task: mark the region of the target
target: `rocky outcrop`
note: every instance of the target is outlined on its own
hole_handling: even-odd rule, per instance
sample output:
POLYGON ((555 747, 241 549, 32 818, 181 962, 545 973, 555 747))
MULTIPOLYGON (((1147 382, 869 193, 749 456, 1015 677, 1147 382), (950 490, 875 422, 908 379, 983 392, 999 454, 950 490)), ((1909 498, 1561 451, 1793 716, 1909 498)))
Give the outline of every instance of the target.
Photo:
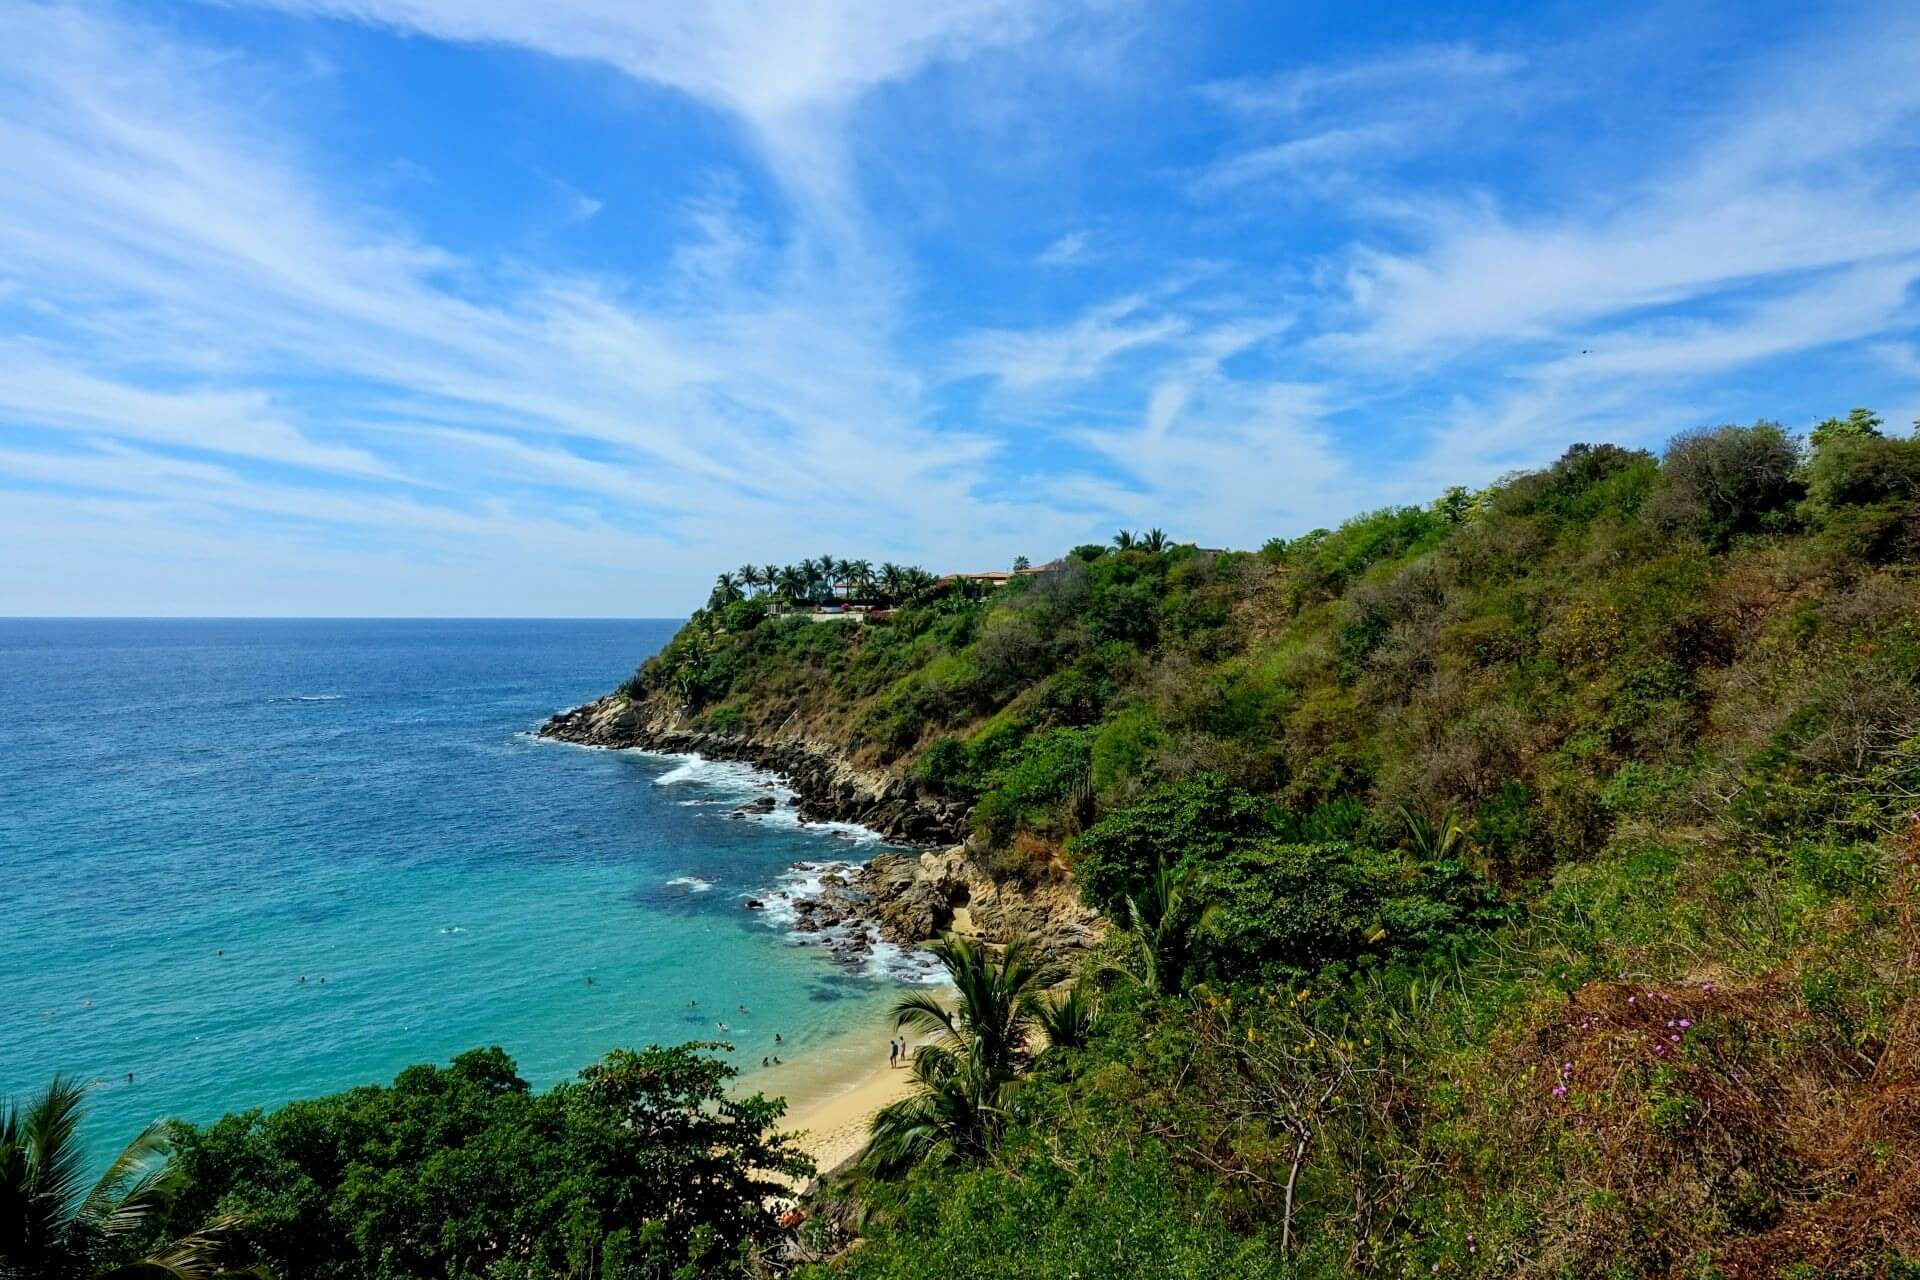
POLYGON ((1036 885, 997 880, 983 869, 964 844, 936 852, 877 855, 851 877, 850 887, 862 896, 867 912, 887 940, 909 946, 952 930, 1003 943, 1017 937, 1032 937, 1053 958, 1068 958, 1099 941, 1102 919, 1081 900, 1072 882, 1059 873, 1036 885))
MULTIPOLYGON (((1098 940, 1103 922, 1084 904, 1064 870, 1057 867, 1038 884, 1003 882, 990 875, 966 843, 968 811, 963 805, 924 793, 911 778, 856 767, 832 749, 801 737, 768 741, 684 729, 671 710, 649 703, 634 703, 617 694, 553 716, 539 730, 541 736, 588 746, 627 748, 745 762, 780 776, 793 791, 800 820, 851 822, 873 829, 894 844, 925 846, 924 852, 881 852, 864 865, 821 877, 817 892, 792 898, 796 933, 819 936, 837 957, 853 965, 864 961, 877 939, 910 947, 954 930, 1000 943, 1021 936, 1034 937, 1052 958, 1069 960, 1098 940)), ((731 816, 743 817, 772 810, 771 797, 742 804, 731 816)), ((768 903, 748 898, 745 908, 762 911, 768 903)))
POLYGON ((945 846, 963 839, 967 829, 967 806, 924 792, 915 781, 883 771, 857 768, 831 748, 799 737, 769 741, 679 728, 671 710, 651 703, 631 702, 616 694, 551 717, 539 730, 541 736, 583 745, 644 750, 745 762, 780 776, 795 793, 797 814, 803 822, 851 822, 874 830, 891 842, 921 846, 945 846))

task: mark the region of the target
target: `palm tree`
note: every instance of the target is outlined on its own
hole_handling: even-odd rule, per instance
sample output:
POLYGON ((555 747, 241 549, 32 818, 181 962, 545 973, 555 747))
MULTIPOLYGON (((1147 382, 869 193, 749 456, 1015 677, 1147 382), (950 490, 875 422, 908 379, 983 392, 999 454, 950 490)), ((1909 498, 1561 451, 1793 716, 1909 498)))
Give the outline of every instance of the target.
POLYGON ((1155 527, 1151 528, 1139 544, 1144 550, 1154 553, 1166 552, 1170 545, 1170 540, 1162 529, 1155 527))
POLYGON ((1036 1022, 1047 1037, 1050 1047, 1065 1049, 1084 1047, 1090 1039, 1098 1012, 1097 998, 1090 984, 1082 978, 1061 994, 1031 998, 1031 1010, 1036 1022))
POLYGON ((739 583, 732 573, 722 573, 717 576, 715 585, 709 602, 724 605, 738 600, 742 597, 739 583))
POLYGON ((907 579, 906 570, 894 562, 889 561, 882 564, 879 571, 879 581, 887 604, 898 604, 903 596, 907 579))
POLYGON ((218 1260, 224 1237, 239 1221, 225 1217, 137 1262, 109 1268, 105 1254, 143 1226, 166 1204, 172 1184, 164 1159, 170 1149, 162 1123, 144 1128, 112 1161, 90 1189, 85 1182, 86 1157, 79 1136, 85 1087, 58 1075, 40 1095, 29 1100, 9 1099, 0 1113, 0 1277, 40 1280, 146 1280, 206 1280, 230 1274, 218 1260))
POLYGON ((761 566, 760 579, 763 587, 770 592, 776 587, 780 572, 779 566, 771 564, 761 566))
POLYGON ((776 576, 777 591, 787 604, 796 604, 806 595, 808 588, 808 575, 798 566, 789 565, 777 571, 776 576))
POLYGON ((1125 551, 1133 548, 1135 544, 1135 534, 1129 530, 1121 529, 1114 535, 1112 541, 1115 548, 1121 551, 1125 551))
POLYGON ((744 563, 736 572, 736 576, 742 587, 750 593, 760 584, 759 569, 751 563, 744 563))
POLYGON ((1159 995, 1178 994, 1182 987, 1193 938, 1194 923, 1182 908, 1190 869, 1162 866, 1143 894, 1127 896, 1120 924, 1133 935, 1140 972, 1130 975, 1159 995))
POLYGON ((1030 1034, 1038 1023, 1035 998, 1054 976, 1030 939, 1017 939, 995 953, 983 944, 951 933, 928 948, 945 967, 958 995, 951 1011, 930 994, 918 993, 902 998, 895 1007, 895 1026, 931 1035, 931 1041, 918 1047, 913 1062, 915 1093, 880 1110, 873 1119, 865 1161, 882 1176, 925 1161, 976 1157, 988 1151, 1003 1127, 1005 1090, 1031 1059, 1030 1034))
POLYGON ((874 572, 872 562, 863 559, 841 562, 840 566, 841 574, 851 589, 851 593, 863 598, 869 593, 874 584, 874 572))
POLYGON ((911 1065, 916 1092, 883 1108, 873 1116, 868 1144, 860 1161, 879 1177, 894 1177, 920 1165, 985 1160, 1004 1125, 1005 1096, 1012 1080, 988 1078, 976 1058, 928 1046, 918 1050, 911 1065))

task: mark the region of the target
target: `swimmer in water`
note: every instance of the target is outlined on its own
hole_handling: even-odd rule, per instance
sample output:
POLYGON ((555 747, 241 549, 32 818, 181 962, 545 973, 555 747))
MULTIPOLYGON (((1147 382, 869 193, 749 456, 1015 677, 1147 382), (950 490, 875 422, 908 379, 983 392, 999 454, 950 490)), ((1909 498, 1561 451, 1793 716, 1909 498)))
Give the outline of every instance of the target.
POLYGON ((134 1074, 130 1071, 126 1077, 128 1085, 134 1082, 134 1074))
POLYGON ((774 1041, 777 1045, 783 1043, 781 1035, 777 1031, 774 1035, 774 1041))

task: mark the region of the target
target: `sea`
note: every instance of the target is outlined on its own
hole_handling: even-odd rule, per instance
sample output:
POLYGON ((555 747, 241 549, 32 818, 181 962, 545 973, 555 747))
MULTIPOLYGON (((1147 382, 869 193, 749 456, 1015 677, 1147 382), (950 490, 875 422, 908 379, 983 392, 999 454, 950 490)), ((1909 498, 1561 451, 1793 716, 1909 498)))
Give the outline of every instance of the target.
POLYGON ((883 946, 856 970, 840 966, 794 924, 779 896, 885 847, 859 827, 800 824, 777 780, 735 763, 568 746, 533 736, 545 716, 608 691, 673 634, 676 621, 0 620, 0 1096, 27 1095, 59 1072, 92 1084, 85 1134, 96 1159, 163 1115, 198 1121, 392 1078, 403 1067, 497 1044, 536 1088, 568 1078, 613 1048, 710 1040, 751 1079, 764 1060, 800 1061, 868 1028, 880 1043, 886 1007, 908 987, 937 980, 923 956, 883 946), (743 817, 734 810, 764 794, 777 798, 774 813, 743 817))

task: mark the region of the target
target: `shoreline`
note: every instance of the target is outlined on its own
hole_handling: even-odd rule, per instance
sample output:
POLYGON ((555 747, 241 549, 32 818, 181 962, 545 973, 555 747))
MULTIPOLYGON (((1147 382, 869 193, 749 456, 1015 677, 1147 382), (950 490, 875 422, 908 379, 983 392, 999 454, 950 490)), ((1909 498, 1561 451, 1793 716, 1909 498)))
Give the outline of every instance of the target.
POLYGON ((617 692, 549 716, 535 731, 538 737, 591 746, 643 749, 658 754, 693 754, 708 759, 742 762, 776 775, 794 793, 796 811, 809 822, 845 822, 877 830, 888 842, 927 849, 957 844, 966 837, 969 806, 928 794, 914 781, 886 768, 856 766, 840 748, 796 735, 772 739, 689 729, 680 725, 678 713, 654 701, 632 702, 617 692))
MULTIPOLYGON (((876 1110, 910 1093, 914 1076, 909 1068, 887 1066, 886 1040, 895 1033, 884 1015, 869 1028, 850 1029, 808 1055, 807 1059, 744 1072, 733 1082, 735 1095, 759 1092, 786 1099, 789 1110, 776 1127, 779 1132, 794 1136, 796 1146, 815 1160, 817 1178, 826 1176, 858 1155, 867 1140, 869 1121, 876 1110)), ((950 984, 930 989, 950 1008, 956 995, 950 984)), ((926 1037, 909 1037, 917 1043, 926 1037)))

